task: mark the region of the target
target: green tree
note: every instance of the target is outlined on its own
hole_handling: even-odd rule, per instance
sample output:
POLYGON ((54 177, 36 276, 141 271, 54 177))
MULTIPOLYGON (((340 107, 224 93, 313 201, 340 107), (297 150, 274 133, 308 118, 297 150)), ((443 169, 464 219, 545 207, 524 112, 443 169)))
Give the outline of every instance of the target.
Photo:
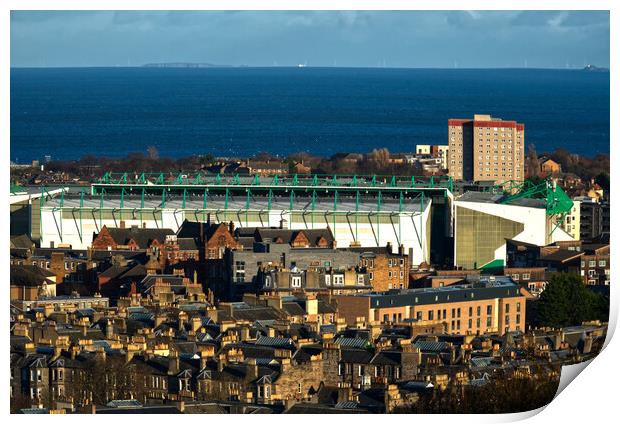
POLYGON ((540 297, 538 308, 538 325, 561 327, 580 324, 584 321, 597 319, 605 322, 608 318, 609 308, 607 300, 602 296, 587 289, 583 283, 579 275, 570 273, 561 273, 552 276, 546 288, 540 297))

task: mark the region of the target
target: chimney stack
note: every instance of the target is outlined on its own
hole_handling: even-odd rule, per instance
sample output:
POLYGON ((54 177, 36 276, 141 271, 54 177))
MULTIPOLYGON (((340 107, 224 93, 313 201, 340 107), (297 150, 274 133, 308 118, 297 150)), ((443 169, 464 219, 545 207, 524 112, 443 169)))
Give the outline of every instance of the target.
POLYGON ((179 368, 180 368, 178 352, 175 350, 171 350, 169 355, 168 374, 169 375, 175 375, 179 373, 179 368))
POLYGON ((200 328, 202 325, 202 321, 200 317, 196 316, 191 319, 191 329, 193 332, 197 332, 200 328))
POLYGON ((202 351, 198 354, 200 354, 200 368, 201 370, 205 368, 207 368, 206 367, 208 356, 207 352, 203 351, 202 351))
POLYGON ((114 338, 114 333, 113 320, 109 319, 107 320, 106 321, 106 329, 105 327, 106 335, 106 339, 110 340, 114 338))

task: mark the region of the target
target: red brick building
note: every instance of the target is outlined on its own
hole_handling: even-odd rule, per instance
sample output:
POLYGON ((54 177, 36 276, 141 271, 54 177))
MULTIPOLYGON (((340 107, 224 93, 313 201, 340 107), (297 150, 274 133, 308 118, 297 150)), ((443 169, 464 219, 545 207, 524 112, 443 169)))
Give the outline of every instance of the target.
POLYGON ((98 234, 93 235, 92 250, 148 250, 146 249, 156 250, 163 245, 168 235, 174 235, 174 231, 167 229, 140 228, 136 226, 125 228, 122 221, 120 228, 109 228, 104 225, 98 234))

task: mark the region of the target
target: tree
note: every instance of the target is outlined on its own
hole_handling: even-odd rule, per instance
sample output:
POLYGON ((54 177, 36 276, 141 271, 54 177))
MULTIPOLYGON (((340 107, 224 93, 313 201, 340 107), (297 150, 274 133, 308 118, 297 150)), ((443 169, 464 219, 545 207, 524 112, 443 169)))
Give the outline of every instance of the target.
POLYGON ((423 393, 414 407, 405 406, 394 410, 398 413, 409 413, 413 412, 422 413, 510 413, 521 412, 536 409, 550 403, 555 396, 559 383, 559 369, 546 365, 532 365, 529 374, 520 374, 499 369, 494 372, 487 383, 481 386, 464 385, 452 379, 446 388, 437 388, 429 393, 423 393))
POLYGON ((157 160, 159 157, 158 149, 154 146, 149 146, 147 149, 147 151, 149 159, 153 160, 157 160))
POLYGON ((602 172, 595 177, 595 182, 603 188, 606 193, 608 193, 610 189, 610 178, 608 173, 602 172))
POLYGON ((561 273, 552 276, 546 288, 540 296, 537 321, 539 325, 557 327, 580 325, 583 321, 594 320, 608 321, 609 305, 605 306, 606 300, 602 296, 587 289, 583 283, 579 275, 570 273, 561 273))
POLYGON ((529 178, 534 178, 539 177, 540 173, 539 174, 540 169, 537 152, 533 143, 528 146, 528 151, 526 159, 526 164, 527 174, 529 178))

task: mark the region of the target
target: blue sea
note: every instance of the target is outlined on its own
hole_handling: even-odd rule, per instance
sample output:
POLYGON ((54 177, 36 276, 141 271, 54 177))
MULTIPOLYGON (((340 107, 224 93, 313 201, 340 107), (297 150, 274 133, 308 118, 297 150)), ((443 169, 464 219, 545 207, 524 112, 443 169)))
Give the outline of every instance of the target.
POLYGON ((539 152, 564 147, 573 152, 590 156, 610 151, 609 73, 572 70, 501 69, 495 70, 451 69, 253 68, 166 69, 156 68, 75 68, 15 69, 11 69, 11 160, 24 162, 50 155, 55 159, 76 159, 88 154, 123 156, 130 152, 145 152, 148 146, 155 145, 161 156, 181 157, 193 154, 212 154, 220 156, 247 156, 263 150, 282 155, 303 151, 324 156, 340 152, 365 152, 384 146, 393 152, 412 152, 417 144, 447 143, 447 119, 467 118, 478 112, 525 123, 526 145, 534 144, 539 152))

